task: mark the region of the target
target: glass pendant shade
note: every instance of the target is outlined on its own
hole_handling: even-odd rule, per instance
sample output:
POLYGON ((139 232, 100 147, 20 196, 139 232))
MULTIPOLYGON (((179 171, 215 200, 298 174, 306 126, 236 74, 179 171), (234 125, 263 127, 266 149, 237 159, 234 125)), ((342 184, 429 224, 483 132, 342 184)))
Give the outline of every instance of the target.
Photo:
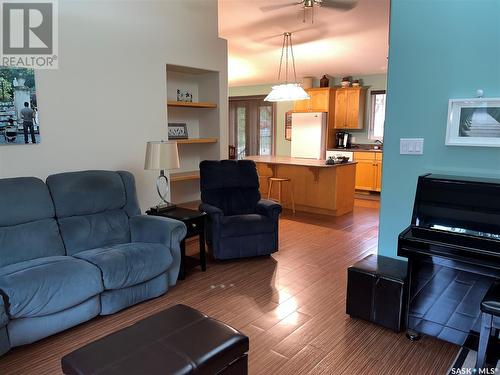
POLYGON ((284 68, 285 82, 281 84, 272 87, 271 91, 264 100, 271 102, 292 101, 309 99, 310 97, 297 81, 293 51, 292 41, 290 32, 283 33, 283 44, 281 54, 278 77, 278 81, 280 81, 283 64, 284 68), (289 83, 288 79, 289 61, 289 55, 291 59, 291 69, 293 67, 294 83, 289 83))
POLYGON ((297 83, 290 83, 286 84, 282 84, 273 86, 271 92, 266 96, 265 101, 273 102, 292 101, 309 99, 310 97, 304 89, 297 83))

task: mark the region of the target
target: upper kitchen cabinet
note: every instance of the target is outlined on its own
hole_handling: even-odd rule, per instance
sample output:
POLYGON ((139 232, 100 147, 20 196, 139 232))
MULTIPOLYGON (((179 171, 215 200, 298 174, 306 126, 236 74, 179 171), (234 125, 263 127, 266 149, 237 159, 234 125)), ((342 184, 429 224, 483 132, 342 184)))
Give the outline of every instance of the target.
POLYGON ((347 88, 340 88, 335 90, 334 113, 334 129, 363 129, 364 125, 364 115, 366 100, 366 93, 367 89, 362 87, 351 87, 347 88))
POLYGON ((294 112, 328 112, 333 109, 335 97, 335 88, 311 88, 305 90, 309 95, 311 99, 302 100, 294 102, 294 112))

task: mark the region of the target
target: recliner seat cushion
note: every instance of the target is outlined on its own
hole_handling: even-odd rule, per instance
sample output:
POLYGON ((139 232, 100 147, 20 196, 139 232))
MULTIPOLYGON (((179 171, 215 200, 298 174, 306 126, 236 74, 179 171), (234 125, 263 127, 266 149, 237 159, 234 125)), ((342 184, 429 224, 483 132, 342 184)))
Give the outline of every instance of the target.
POLYGON ((58 219, 60 230, 66 249, 68 255, 72 255, 79 252, 97 248, 130 242, 130 233, 129 218, 123 210, 114 210, 95 214, 69 217, 58 219))
POLYGON ((84 251, 73 255, 75 257, 89 262, 95 265, 101 270, 103 283, 106 290, 119 289, 135 285, 151 279, 165 272, 172 262, 172 256, 169 248, 161 244, 147 243, 137 243, 118 244, 117 245, 84 251))
POLYGON ((77 305, 102 292, 103 288, 100 270, 93 265, 87 262, 67 256, 52 256, 13 264, 0 268, 0 290, 6 295, 8 312, 11 318, 21 318, 41 316, 55 313, 77 305))
POLYGON ((271 233, 275 231, 275 222, 266 216, 255 214, 248 214, 246 215, 241 215, 225 216, 221 218, 221 237, 233 237, 250 235, 267 233, 271 233))

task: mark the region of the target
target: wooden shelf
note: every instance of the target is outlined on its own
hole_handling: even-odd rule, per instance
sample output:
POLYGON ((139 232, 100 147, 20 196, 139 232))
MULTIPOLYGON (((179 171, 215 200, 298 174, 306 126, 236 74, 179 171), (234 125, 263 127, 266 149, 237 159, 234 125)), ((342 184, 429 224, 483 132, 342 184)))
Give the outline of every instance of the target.
POLYGON ((169 100, 168 102, 167 100, 167 105, 171 107, 179 107, 198 108, 217 108, 217 104, 208 102, 191 102, 173 101, 169 100))
POLYGON ((179 144, 202 144, 213 143, 217 143, 218 139, 214 137, 212 138, 192 138, 184 139, 172 140, 175 141, 179 144))
POLYGON ((170 173, 170 182, 188 181, 191 180, 198 180, 200 177, 199 171, 197 170, 198 171, 178 172, 170 173))

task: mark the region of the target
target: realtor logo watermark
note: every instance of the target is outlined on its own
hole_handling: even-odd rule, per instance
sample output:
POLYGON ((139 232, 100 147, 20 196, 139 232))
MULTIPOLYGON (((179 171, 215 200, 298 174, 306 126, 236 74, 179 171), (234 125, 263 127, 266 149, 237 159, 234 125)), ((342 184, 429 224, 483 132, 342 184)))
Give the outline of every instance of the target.
POLYGON ((1 37, 0 66, 40 69, 57 69, 58 65, 58 0, 32 0, 28 1, 10 0, 0 0, 1 37))

